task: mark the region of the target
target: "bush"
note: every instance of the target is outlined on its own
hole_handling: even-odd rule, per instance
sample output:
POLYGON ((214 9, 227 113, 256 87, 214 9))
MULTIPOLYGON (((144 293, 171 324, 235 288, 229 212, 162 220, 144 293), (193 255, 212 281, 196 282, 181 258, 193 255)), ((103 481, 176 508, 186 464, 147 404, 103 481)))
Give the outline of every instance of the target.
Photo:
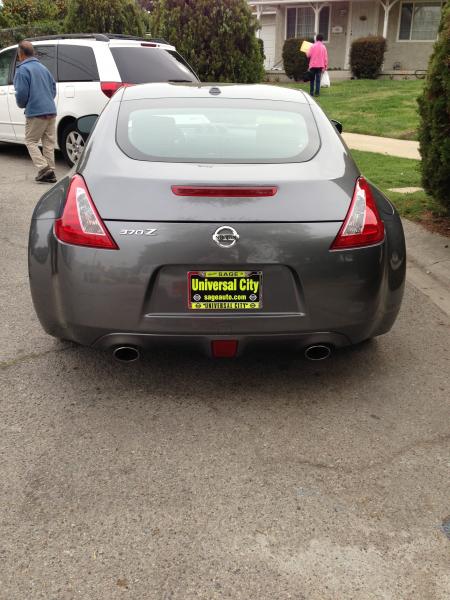
POLYGON ((201 80, 205 81, 254 83, 261 81, 264 74, 263 59, 256 33, 258 25, 246 0, 223 0, 219 1, 203 0, 155 0, 151 14, 151 32, 153 36, 164 38, 175 45, 197 72, 201 80))
MULTIPOLYGON (((302 81, 304 75, 308 69, 308 65, 309 61, 305 53, 300 51, 300 47, 304 40, 303 38, 290 38, 285 41, 283 46, 282 55, 285 73, 288 77, 297 81, 302 81)), ((311 42, 314 40, 306 40, 311 42)))
POLYGON ((147 13, 133 0, 70 0, 67 18, 65 22, 65 28, 67 32, 74 33, 78 32, 89 33, 112 33, 142 36, 146 33, 149 22, 147 13))
POLYGON ((265 58, 264 46, 264 42, 262 38, 257 38, 257 39, 259 46, 263 61, 264 61, 266 57, 265 58))
POLYGON ((420 117, 419 132, 420 152, 422 157, 421 166, 423 188, 442 205, 450 215, 450 69, 450 3, 447 3, 443 8, 439 30, 439 35, 429 62, 428 71, 423 93, 418 100, 420 117))
POLYGON ((368 37, 356 39, 351 45, 350 60, 351 69, 354 76, 358 79, 376 79, 380 73, 383 62, 386 49, 386 40, 381 36, 368 36, 368 37))

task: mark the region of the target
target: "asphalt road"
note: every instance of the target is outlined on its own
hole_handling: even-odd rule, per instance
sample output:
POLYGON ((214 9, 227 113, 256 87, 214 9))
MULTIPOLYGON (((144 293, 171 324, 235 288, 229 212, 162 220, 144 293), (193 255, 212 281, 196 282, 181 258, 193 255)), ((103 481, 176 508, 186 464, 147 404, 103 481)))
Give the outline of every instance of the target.
MULTIPOLYGON (((400 318, 390 334, 356 348, 340 352, 324 363, 310 363, 289 354, 256 354, 233 361, 214 361, 192 353, 160 351, 147 356, 139 363, 126 366, 115 363, 109 355, 54 340, 43 333, 32 309, 27 280, 26 253, 29 218, 44 187, 33 183, 34 172, 23 148, 0 145, 1 282, 0 517, 0 599, 5 600, 116 600, 188 600, 192 599, 299 600, 447 600, 450 596, 450 454, 449 317, 409 284, 400 318)), ((67 169, 59 162, 59 176, 67 169)))

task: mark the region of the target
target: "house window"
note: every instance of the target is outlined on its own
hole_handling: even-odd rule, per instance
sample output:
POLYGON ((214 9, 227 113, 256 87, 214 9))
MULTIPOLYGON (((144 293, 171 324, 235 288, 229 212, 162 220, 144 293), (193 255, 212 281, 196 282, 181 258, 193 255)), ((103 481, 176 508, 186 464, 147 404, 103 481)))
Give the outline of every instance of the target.
MULTIPOLYGON (((315 19, 314 11, 312 7, 304 6, 293 8, 287 8, 287 17, 286 38, 295 38, 312 39, 315 33, 314 29, 315 19)), ((330 6, 324 6, 320 9, 319 16, 319 31, 316 33, 320 33, 324 36, 324 41, 328 41, 329 34, 330 6)))
POLYGON ((401 11, 399 33, 399 40, 424 41, 434 41, 437 37, 442 5, 440 2, 429 2, 425 3, 413 2, 404 2, 401 6, 401 11))

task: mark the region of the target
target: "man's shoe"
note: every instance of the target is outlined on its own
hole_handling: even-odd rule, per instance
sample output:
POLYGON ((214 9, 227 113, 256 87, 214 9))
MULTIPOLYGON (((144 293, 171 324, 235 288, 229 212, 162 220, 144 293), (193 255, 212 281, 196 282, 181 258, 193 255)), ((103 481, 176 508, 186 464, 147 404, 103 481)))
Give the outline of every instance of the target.
POLYGON ((50 169, 51 168, 47 166, 40 170, 39 169, 37 176, 35 177, 35 181, 38 182, 43 181, 46 175, 53 171, 50 169))
POLYGON ((47 183, 56 183, 57 180, 55 174, 53 170, 49 170, 40 180, 40 182, 47 183))

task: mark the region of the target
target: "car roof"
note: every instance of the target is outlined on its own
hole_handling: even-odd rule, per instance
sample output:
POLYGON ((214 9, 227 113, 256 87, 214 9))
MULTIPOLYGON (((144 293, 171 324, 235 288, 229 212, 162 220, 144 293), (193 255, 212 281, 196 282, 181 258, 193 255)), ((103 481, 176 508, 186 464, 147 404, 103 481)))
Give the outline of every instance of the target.
MULTIPOLYGON (((162 38, 139 38, 134 36, 130 36, 117 34, 102 34, 95 33, 91 34, 67 34, 53 35, 25 38, 34 45, 51 44, 74 45, 101 46, 105 44, 111 47, 138 47, 142 45, 165 49, 166 50, 175 50, 175 47, 162 38)), ((13 48, 17 48, 18 44, 14 44, 0 50, 13 48)))
POLYGON ((168 98, 210 98, 211 96, 225 98, 281 101, 308 104, 309 100, 302 90, 294 89, 272 85, 256 84, 196 83, 148 83, 124 88, 123 95, 116 94, 113 98, 117 101, 125 101, 145 99, 168 98))

